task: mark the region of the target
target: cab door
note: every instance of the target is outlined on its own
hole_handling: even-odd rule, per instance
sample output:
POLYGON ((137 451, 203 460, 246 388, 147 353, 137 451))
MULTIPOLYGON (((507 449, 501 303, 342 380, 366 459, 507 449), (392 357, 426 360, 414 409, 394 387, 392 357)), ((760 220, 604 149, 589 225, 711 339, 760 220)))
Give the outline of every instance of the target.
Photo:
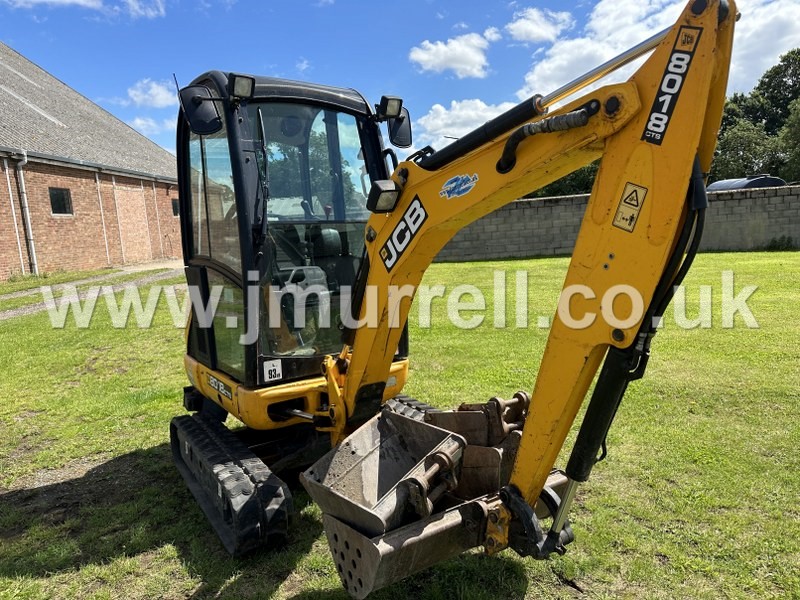
POLYGON ((222 129, 210 135, 199 135, 184 127, 179 128, 179 146, 178 151, 181 213, 186 274, 193 309, 188 335, 188 355, 210 368, 220 371, 240 382, 246 382, 246 346, 241 343, 246 324, 243 288, 243 264, 240 237, 240 213, 237 206, 227 129, 223 124, 222 129))

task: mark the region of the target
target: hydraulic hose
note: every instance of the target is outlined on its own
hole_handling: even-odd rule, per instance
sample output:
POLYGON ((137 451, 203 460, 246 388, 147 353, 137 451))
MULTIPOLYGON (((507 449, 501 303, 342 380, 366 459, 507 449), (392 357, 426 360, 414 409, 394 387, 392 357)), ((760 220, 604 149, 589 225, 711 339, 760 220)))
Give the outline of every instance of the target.
POLYGON ((539 121, 526 124, 515 131, 507 140, 501 157, 496 166, 498 172, 504 174, 512 170, 516 162, 516 152, 520 143, 527 138, 542 133, 549 133, 566 130, 587 125, 590 116, 587 109, 583 108, 566 114, 545 118, 539 121))

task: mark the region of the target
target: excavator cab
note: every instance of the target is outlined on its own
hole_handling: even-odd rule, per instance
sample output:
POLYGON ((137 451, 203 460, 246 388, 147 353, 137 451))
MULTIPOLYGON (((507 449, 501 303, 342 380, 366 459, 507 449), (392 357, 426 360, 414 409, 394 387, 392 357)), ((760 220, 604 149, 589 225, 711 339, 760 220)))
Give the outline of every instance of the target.
POLYGON ((388 179, 386 156, 378 124, 380 119, 357 92, 266 78, 256 78, 212 72, 202 76, 181 92, 184 114, 177 138, 182 226, 187 277, 203 307, 217 306, 210 323, 205 323, 196 304, 188 332, 188 355, 206 366, 251 387, 302 379, 319 374, 322 357, 342 350, 342 333, 349 322, 352 292, 363 257, 367 197, 372 180, 388 179), (258 293, 246 293, 247 288, 258 287, 258 293))
MULTIPOLYGON (((326 358, 341 352, 359 305, 355 285, 364 260, 364 226, 370 214, 365 205, 373 181, 389 178, 388 158, 397 163, 393 150, 384 148, 379 125, 387 121, 390 139, 398 146, 410 146, 410 119, 399 98, 386 97, 373 108, 354 90, 213 71, 202 75, 180 91, 181 110, 177 132, 177 157, 183 252, 192 309, 187 328, 186 370, 191 384, 184 391, 184 406, 199 418, 179 417, 172 422, 172 441, 176 464, 230 551, 236 555, 255 546, 257 540, 243 541, 232 499, 209 493, 222 486, 219 465, 257 460, 280 469, 308 464, 332 445, 330 433, 336 416, 330 404, 322 371, 326 358), (230 413, 247 426, 245 443, 223 444, 223 455, 214 456, 212 439, 230 438, 230 431, 222 423, 230 413)), ((397 393, 406 379, 407 336, 403 336, 396 351, 392 378, 385 387, 387 393, 397 393)), ((236 475, 253 480, 252 473, 237 467, 236 475)), ((359 414, 340 416, 358 425, 359 414)), ((361 422, 372 416, 377 407, 369 406, 361 422)), ((385 392, 381 389, 373 400, 379 404, 385 392)), ((264 507, 272 500, 265 491, 264 507)), ((254 511, 269 521, 261 508, 254 511)))

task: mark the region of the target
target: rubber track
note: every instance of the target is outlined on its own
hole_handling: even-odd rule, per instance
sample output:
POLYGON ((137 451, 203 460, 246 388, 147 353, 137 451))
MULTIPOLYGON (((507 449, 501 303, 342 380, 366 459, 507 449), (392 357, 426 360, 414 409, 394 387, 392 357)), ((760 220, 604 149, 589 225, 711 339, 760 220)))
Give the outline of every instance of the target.
POLYGON ((264 546, 275 546, 285 544, 292 510, 292 496, 287 486, 224 425, 195 415, 183 415, 173 419, 170 426, 173 457, 178 469, 229 553, 237 557, 264 546))

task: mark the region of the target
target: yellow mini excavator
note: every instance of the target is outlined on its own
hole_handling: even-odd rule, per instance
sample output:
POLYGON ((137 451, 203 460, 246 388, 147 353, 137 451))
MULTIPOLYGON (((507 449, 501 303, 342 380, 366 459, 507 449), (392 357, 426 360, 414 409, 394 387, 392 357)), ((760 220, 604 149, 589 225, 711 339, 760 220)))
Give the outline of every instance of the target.
POLYGON ((180 92, 177 150, 183 250, 193 310, 187 328, 185 408, 194 414, 175 417, 170 426, 174 462, 228 551, 235 555, 284 541, 292 512, 292 495, 281 474, 294 471, 321 510, 331 552, 345 589, 358 598, 467 549, 482 546, 489 555, 510 547, 521 555, 543 558, 562 553, 573 538, 567 517, 577 490, 605 450, 605 438, 629 383, 643 376, 658 322, 697 252, 707 203, 705 188, 724 105, 736 10, 733 0, 690 0, 675 25, 549 95, 529 99, 440 150, 423 149, 402 162, 383 143, 380 125, 385 122, 392 145, 411 146, 410 117, 399 98, 385 95, 374 108, 354 90, 213 71, 199 77, 180 92), (414 292, 431 261, 457 231, 488 213, 597 159, 601 161, 565 280, 562 304, 555 315, 533 391, 442 411, 400 395, 408 373, 407 319, 414 292), (596 382, 564 471, 553 467, 598 370, 596 382), (627 82, 592 89, 593 82, 646 53, 651 53, 627 82), (576 328, 564 314, 597 316, 576 328), (229 414, 245 425, 229 428, 224 423, 229 414))

